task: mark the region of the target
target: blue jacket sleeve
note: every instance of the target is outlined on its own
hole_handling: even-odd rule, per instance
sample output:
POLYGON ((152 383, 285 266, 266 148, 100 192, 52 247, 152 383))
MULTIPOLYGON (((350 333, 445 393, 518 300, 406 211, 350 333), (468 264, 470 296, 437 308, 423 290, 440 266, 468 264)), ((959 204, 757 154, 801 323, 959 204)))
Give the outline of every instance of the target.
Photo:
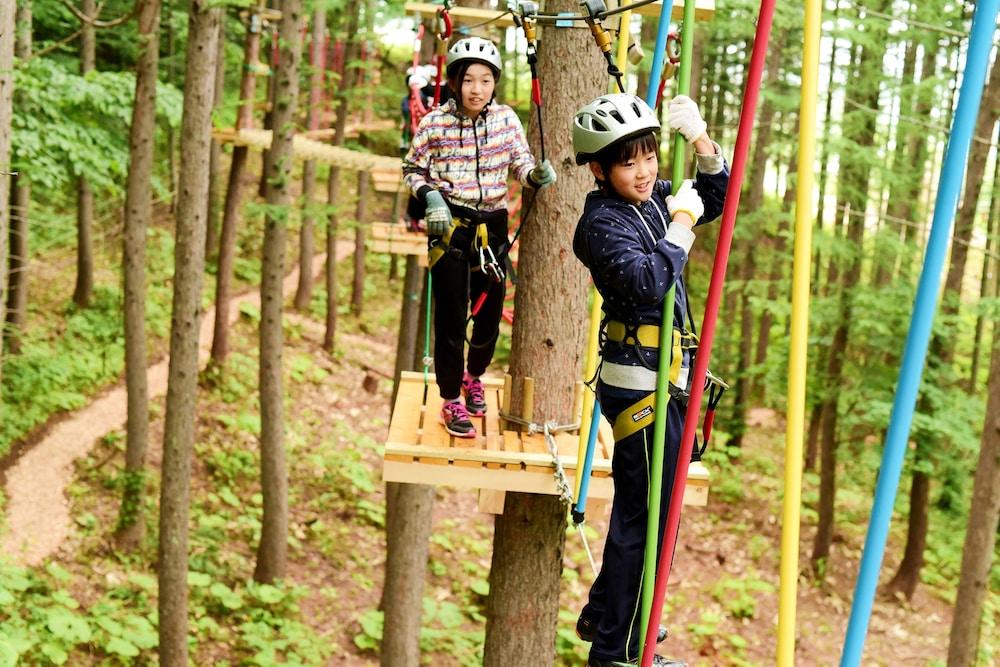
MULTIPOLYGON (((727 164, 719 174, 709 175, 701 172, 697 172, 693 187, 698 193, 704 205, 704 215, 696 222, 696 226, 711 222, 718 218, 722 213, 729 180, 729 170, 727 164)), ((661 180, 656 183, 660 187, 659 191, 665 203, 666 196, 672 192, 672 185, 670 180, 661 180)))
POLYGON ((601 218, 593 220, 589 226, 587 240, 592 260, 592 270, 600 274, 604 285, 626 301, 630 306, 653 305, 662 302, 667 292, 681 274, 688 258, 685 251, 663 239, 659 240, 651 253, 647 253, 635 231, 624 224, 612 219, 601 218))

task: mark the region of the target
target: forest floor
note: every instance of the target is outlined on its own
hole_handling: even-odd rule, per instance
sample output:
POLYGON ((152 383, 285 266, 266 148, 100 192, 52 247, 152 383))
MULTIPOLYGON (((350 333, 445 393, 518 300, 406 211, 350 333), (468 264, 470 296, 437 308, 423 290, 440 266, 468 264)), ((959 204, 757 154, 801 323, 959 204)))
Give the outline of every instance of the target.
MULTIPOLYGON (((256 587, 250 583, 261 516, 257 454, 259 411, 256 406, 256 310, 244 304, 233 330, 233 349, 225 376, 203 380, 192 485, 191 586, 193 664, 273 664, 276 659, 303 664, 375 665, 382 628, 378 607, 385 553, 383 487, 380 481, 380 451, 386 432, 399 288, 385 280, 385 258, 370 258, 364 321, 341 311, 336 355, 322 352, 322 294, 310 313, 286 315, 286 425, 290 486, 290 572, 283 587, 256 587)), ((709 507, 686 510, 665 620, 673 634, 661 651, 699 665, 742 665, 772 663, 777 606, 783 422, 772 410, 756 409, 741 460, 717 454, 709 459, 714 479, 709 507)), ((146 514, 149 535, 138 553, 116 554, 110 538, 116 521, 123 445, 121 417, 107 420, 105 437, 84 439, 93 449, 77 460, 65 499, 40 501, 30 514, 36 528, 46 526, 64 504, 72 520, 58 549, 32 570, 51 600, 67 599, 66 607, 93 628, 88 640, 65 646, 70 664, 101 664, 122 645, 113 643, 115 624, 148 629, 155 619, 155 552, 157 475, 151 475, 146 514)), ((425 601, 422 649, 434 665, 476 665, 481 659, 493 519, 476 511, 475 493, 442 488, 438 494, 425 601)), ((806 519, 803 530, 798 611, 798 665, 828 665, 838 660, 865 526, 850 526, 838 533, 825 582, 819 586, 804 574, 814 523, 806 519)), ((951 608, 925 584, 911 605, 878 600, 866 649, 866 665, 943 665, 951 608)), ((583 665, 587 647, 574 637, 573 624, 593 577, 577 532, 568 532, 557 646, 559 665, 583 665)), ((156 469, 161 457, 163 397, 154 400, 150 463, 156 469)), ((606 516, 589 516, 587 532, 599 563, 606 516)), ((131 636, 138 651, 130 661, 141 665, 156 662, 147 633, 131 636)), ((8 486, 10 511, 21 506, 20 487, 8 486)), ((51 624, 32 636, 41 645, 51 624)), ((341 275, 350 274, 349 261, 341 263, 341 275)))

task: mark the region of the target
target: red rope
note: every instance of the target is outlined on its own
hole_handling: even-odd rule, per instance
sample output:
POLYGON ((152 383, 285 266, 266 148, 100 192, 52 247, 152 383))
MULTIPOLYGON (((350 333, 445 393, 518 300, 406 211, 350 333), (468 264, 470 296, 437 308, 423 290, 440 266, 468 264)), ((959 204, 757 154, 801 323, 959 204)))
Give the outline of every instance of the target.
POLYGON ((661 616, 677 538, 685 488, 705 383, 735 224, 741 189, 747 160, 773 16, 775 0, 762 0, 742 108, 730 179, 728 185, 700 340, 699 351, 695 358, 694 374, 671 494, 664 539, 660 553, 649 623, 646 631, 642 665, 648 667, 652 664, 658 621, 661 616))

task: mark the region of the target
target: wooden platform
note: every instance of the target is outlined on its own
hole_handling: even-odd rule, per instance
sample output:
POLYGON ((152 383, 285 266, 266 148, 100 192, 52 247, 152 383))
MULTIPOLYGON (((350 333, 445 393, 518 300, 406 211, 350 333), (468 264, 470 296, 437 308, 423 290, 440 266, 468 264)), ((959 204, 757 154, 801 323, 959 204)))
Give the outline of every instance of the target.
MULTIPOLYGON (((383 481, 402 482, 466 488, 548 494, 557 494, 553 462, 542 435, 527 435, 511 430, 501 430, 499 415, 503 386, 499 379, 484 379, 488 408, 487 416, 472 418, 479 434, 474 440, 451 437, 438 421, 441 404, 433 374, 429 379, 426 405, 423 400, 423 373, 403 372, 400 382, 384 454, 383 481)), ((602 419, 592 470, 588 498, 607 499, 612 497, 611 460, 614 446, 610 425, 602 419)), ((684 502, 690 505, 707 505, 709 476, 703 465, 695 463, 690 466, 684 502)), ((561 463, 573 486, 577 468, 578 435, 560 432, 556 437, 561 463)))
MULTIPOLYGON (((402 162, 400 158, 366 153, 324 143, 310 139, 302 135, 296 135, 293 140, 293 153, 296 159, 313 160, 351 170, 366 171, 392 171, 401 172, 402 162)), ((272 137, 271 130, 253 129, 216 129, 213 133, 214 138, 222 142, 246 146, 255 150, 266 150, 270 148, 272 137)))
POLYGON ((374 188, 377 192, 394 193, 399 192, 403 185, 401 169, 388 169, 378 168, 370 171, 374 188))
POLYGON ((370 224, 371 233, 367 238, 369 247, 372 251, 404 255, 416 255, 419 259, 419 266, 427 267, 427 237, 425 233, 408 231, 404 225, 398 223, 374 222, 370 224))

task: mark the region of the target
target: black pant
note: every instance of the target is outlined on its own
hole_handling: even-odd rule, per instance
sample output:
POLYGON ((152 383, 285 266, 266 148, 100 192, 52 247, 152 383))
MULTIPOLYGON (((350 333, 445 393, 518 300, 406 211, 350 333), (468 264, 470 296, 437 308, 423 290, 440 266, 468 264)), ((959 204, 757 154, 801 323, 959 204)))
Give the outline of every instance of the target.
MULTIPOLYGON (((440 396, 447 400, 458 398, 464 369, 476 377, 484 373, 492 359, 497 341, 505 294, 505 282, 495 282, 478 269, 479 257, 473 245, 476 228, 473 223, 468 226, 457 226, 453 232, 449 249, 431 269, 433 295, 435 300, 434 325, 435 329, 434 364, 440 396), (474 319, 467 365, 464 363, 467 323, 470 305, 476 302, 485 289, 487 297, 474 319)), ((498 258, 508 244, 506 212, 494 217, 487 224, 490 247, 498 258)), ((431 243, 435 243, 440 237, 431 237, 431 243)))
MULTIPOLYGON (((615 442, 612 464, 614 495, 601 570, 590 591, 588 603, 580 615, 595 624, 597 629, 590 653, 591 658, 600 660, 629 661, 637 658, 640 644, 644 638, 645 628, 641 627, 641 584, 644 576, 655 576, 655 572, 644 573, 644 551, 646 542, 649 477, 649 466, 652 459, 653 425, 615 442)), ((676 400, 668 403, 668 422, 665 443, 658 544, 661 548, 684 420, 684 409, 676 400)), ((598 394, 602 413, 613 423, 619 414, 650 393, 612 387, 598 382, 598 394)))

